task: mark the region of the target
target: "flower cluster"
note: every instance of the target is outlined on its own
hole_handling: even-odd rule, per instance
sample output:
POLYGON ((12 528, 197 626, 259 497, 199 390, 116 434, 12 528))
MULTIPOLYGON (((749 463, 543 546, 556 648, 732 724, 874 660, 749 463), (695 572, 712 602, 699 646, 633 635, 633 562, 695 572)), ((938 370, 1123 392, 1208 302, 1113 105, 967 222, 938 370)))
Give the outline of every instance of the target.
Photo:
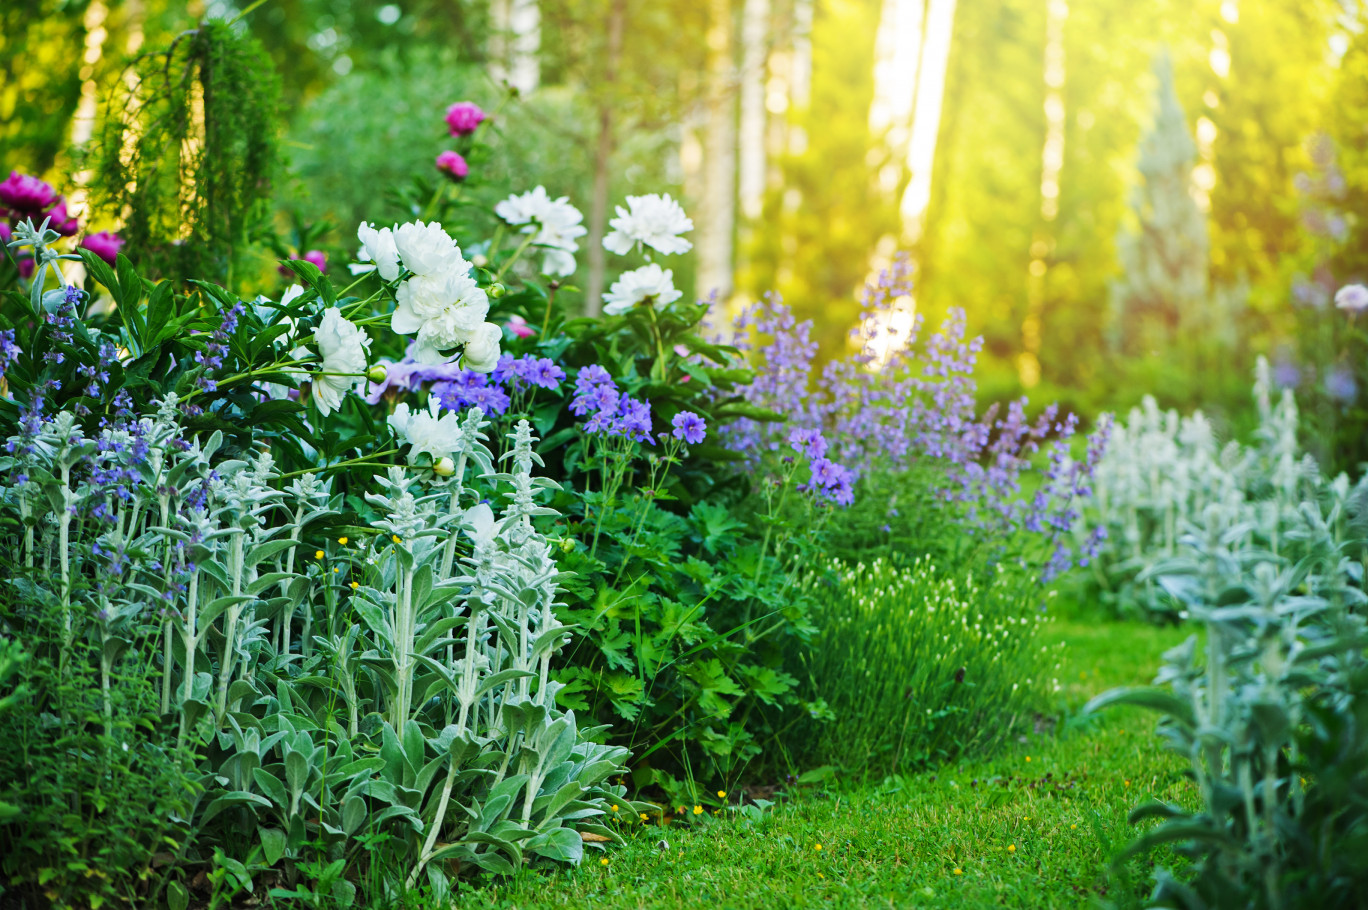
POLYGON ((833 461, 826 457, 829 447, 826 439, 819 429, 796 427, 790 430, 787 440, 792 449, 809 461, 810 476, 807 482, 800 484, 799 489, 843 506, 850 506, 854 500, 855 473, 850 469, 833 461))
POLYGON ((425 364, 438 364, 449 360, 447 352, 460 346, 463 366, 482 373, 492 370, 499 360, 502 328, 485 320, 489 309, 488 297, 471 273, 473 265, 462 257, 459 247, 439 224, 418 222, 378 229, 364 222, 357 229, 365 260, 373 263, 381 278, 388 282, 400 278, 401 266, 408 274, 395 291, 397 304, 390 323, 395 333, 417 336, 413 359, 425 364))
MULTIPOLYGON (((626 255, 636 248, 650 257, 649 249, 667 255, 683 253, 691 249, 693 244, 681 235, 693 229, 693 224, 680 205, 666 193, 627 197, 627 209, 617 206, 617 216, 609 222, 613 230, 602 239, 604 248, 619 255, 626 255)), ((603 297, 605 314, 620 315, 642 305, 660 310, 681 297, 682 293, 674 287, 672 271, 652 262, 643 267, 623 273, 603 297)))
POLYGON ((245 311, 245 304, 239 301, 224 313, 220 326, 213 332, 205 346, 205 350, 196 353, 194 359, 202 368, 196 379, 196 387, 205 392, 213 392, 217 390, 217 383, 213 376, 223 366, 223 358, 228 350, 227 340, 236 332, 239 318, 245 311))
POLYGON ((549 275, 564 277, 573 273, 577 267, 573 253, 578 251, 577 239, 586 233, 582 213, 569 203, 566 195, 552 200, 542 185, 520 195, 513 195, 495 205, 495 214, 509 225, 520 229, 520 233, 532 236, 531 243, 544 250, 542 271, 549 275))
MULTIPOLYGON (((56 192, 52 185, 38 178, 12 170, 9 177, 0 183, 0 244, 10 243, 14 229, 20 222, 28 220, 37 225, 43 225, 63 237, 72 237, 81 232, 80 222, 69 213, 65 198, 56 192)), ((107 231, 85 235, 78 245, 89 250, 111 265, 115 264, 117 255, 124 242, 118 235, 107 231)), ((20 254, 16 259, 22 277, 26 279, 32 276, 36 263, 30 254, 20 254)))
POLYGON ((590 434, 621 438, 651 444, 651 409, 648 401, 634 399, 621 392, 607 371, 596 364, 581 368, 576 377, 576 392, 569 407, 572 413, 584 419, 583 429, 590 434))
MULTIPOLYGON (((813 476, 807 487, 830 492, 834 501, 850 500, 855 479, 874 471, 904 472, 923 459, 936 459, 944 469, 938 496, 959 509, 971 526, 1034 530, 1060 539, 1076 519, 1075 499, 1089 494, 1087 478, 1097 459, 1066 463, 1068 439, 1076 432, 1076 418, 1050 406, 1034 421, 1027 420, 1025 399, 989 409, 979 417, 974 373, 982 340, 967 338, 965 313, 953 309, 938 333, 921 340, 921 322, 900 307, 911 295, 911 272, 906 260, 899 260, 865 290, 863 317, 853 334, 859 349, 855 355, 829 362, 810 393, 817 351, 809 322, 801 322, 773 295, 742 314, 735 324, 743 348, 750 347, 757 377, 743 392, 750 403, 788 415, 788 426, 801 429, 786 441, 812 460, 813 476), (1028 502, 1021 498, 1021 476, 1047 441, 1053 454, 1044 492, 1028 502)), ((724 428, 730 446, 745 454, 753 469, 783 448, 784 425, 742 418, 724 428)))

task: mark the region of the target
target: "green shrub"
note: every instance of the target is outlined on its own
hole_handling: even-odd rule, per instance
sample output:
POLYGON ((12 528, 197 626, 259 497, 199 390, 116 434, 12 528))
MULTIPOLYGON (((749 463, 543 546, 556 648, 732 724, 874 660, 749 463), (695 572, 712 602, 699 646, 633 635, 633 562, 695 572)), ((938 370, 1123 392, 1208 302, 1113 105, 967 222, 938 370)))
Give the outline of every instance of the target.
POLYGON ((1034 642, 1041 614, 1032 608, 1036 588, 1015 572, 1001 570, 984 583, 960 574, 942 574, 928 557, 919 559, 908 569, 879 558, 869 563, 831 564, 836 581, 831 588, 812 592, 827 605, 818 615, 819 632, 811 648, 795 652, 790 666, 810 704, 808 715, 783 737, 793 761, 800 766, 837 761, 853 772, 879 776, 990 749, 1025 722, 1046 685, 1047 657, 1034 642))

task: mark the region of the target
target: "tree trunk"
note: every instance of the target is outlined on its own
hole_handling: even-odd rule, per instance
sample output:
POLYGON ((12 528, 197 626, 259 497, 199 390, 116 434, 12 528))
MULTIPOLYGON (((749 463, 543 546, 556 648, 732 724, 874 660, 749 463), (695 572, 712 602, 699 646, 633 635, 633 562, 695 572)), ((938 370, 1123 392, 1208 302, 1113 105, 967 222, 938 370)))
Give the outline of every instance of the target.
POLYGON ((595 152, 593 189, 587 239, 588 272, 584 305, 585 316, 598 316, 601 312, 606 263, 605 252, 602 243, 606 228, 609 199, 609 170, 615 143, 613 139, 613 115, 614 93, 620 62, 626 15, 626 0, 613 0, 608 21, 608 39, 602 95, 599 106, 599 134, 595 152))
POLYGON ((914 242, 920 238, 924 227, 923 222, 931 191, 932 171, 941 116, 946 74, 955 15, 956 0, 930 0, 918 73, 912 127, 907 159, 910 180, 899 206, 905 239, 914 242))
POLYGON ((733 243, 736 202, 736 117, 734 92, 733 29, 730 0, 711 0, 710 7, 712 21, 708 34, 707 122, 704 145, 704 193, 701 206, 697 248, 697 294, 704 299, 715 293, 719 302, 729 299, 733 288, 733 243))
POLYGON ((766 154, 765 139, 766 117, 765 101, 766 61, 768 47, 770 0, 746 0, 743 12, 740 108, 738 194, 742 213, 746 219, 755 220, 761 216, 766 178, 766 154))
POLYGON ((496 80, 505 81, 521 93, 529 93, 538 86, 540 78, 539 52, 540 48, 540 8, 537 0, 493 0, 491 7, 493 34, 491 42, 492 74, 496 80))

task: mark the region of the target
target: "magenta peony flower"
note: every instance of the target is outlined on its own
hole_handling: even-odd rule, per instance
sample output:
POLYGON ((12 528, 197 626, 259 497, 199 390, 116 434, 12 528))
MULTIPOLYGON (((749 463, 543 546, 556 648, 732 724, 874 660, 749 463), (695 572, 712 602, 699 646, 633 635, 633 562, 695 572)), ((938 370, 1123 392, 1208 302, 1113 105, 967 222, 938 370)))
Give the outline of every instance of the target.
POLYGON ((445 150, 438 155, 435 162, 437 169, 453 180, 458 182, 464 180, 469 172, 469 167, 465 159, 457 152, 450 150, 445 150))
POLYGON ((38 178, 12 171, 8 179, 0 183, 0 204, 14 210, 22 215, 35 216, 52 206, 59 198, 50 184, 38 178))
POLYGON ((8 244, 12 238, 13 232, 9 223, 4 221, 0 221, 0 245, 8 244))
POLYGON ((504 325, 505 328, 518 338, 526 338, 536 334, 537 330, 528 324, 522 316, 516 315, 512 315, 504 325))
POLYGON ((17 258, 17 264, 19 275, 26 280, 31 278, 35 271, 36 266, 35 261, 32 256, 24 255, 17 258))
POLYGON ((472 134, 488 116, 480 107, 472 102, 465 101, 451 105, 448 109, 445 119, 453 136, 464 136, 472 134))
POLYGON ((125 242, 120 236, 107 230, 87 235, 80 241, 79 246, 90 251, 111 265, 115 265, 117 256, 125 242))
POLYGON ((50 219, 49 228, 64 236, 72 236, 79 232, 80 226, 77 219, 69 215, 65 199, 58 195, 56 204, 41 217, 50 219))

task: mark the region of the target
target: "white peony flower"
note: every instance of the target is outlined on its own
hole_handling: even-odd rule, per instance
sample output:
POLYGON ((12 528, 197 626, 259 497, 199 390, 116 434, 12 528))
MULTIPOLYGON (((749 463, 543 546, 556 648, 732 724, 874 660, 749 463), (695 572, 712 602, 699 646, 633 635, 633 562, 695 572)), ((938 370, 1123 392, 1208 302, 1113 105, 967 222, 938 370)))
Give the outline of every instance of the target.
POLYGON ((493 370, 501 356, 500 343, 503 337, 503 329, 498 325, 486 322, 477 328, 465 345, 462 353, 461 366, 465 369, 486 374, 493 370))
POLYGON ((575 271, 575 260, 572 254, 578 250, 576 239, 586 233, 581 212, 568 203, 568 197, 564 196, 552 200, 542 185, 522 195, 513 195, 494 206, 495 214, 512 226, 521 228, 523 234, 537 233, 532 242, 546 250, 542 270, 547 274, 565 277, 575 271))
POLYGON ((407 335, 416 333, 416 344, 412 357, 419 362, 430 364, 441 363, 446 359, 442 352, 467 343, 488 315, 488 297, 469 274, 470 263, 458 257, 447 271, 429 275, 419 274, 403 282, 396 293, 397 306, 390 322, 395 333, 407 335))
POLYGON ((613 231, 603 238, 603 247, 620 255, 626 255, 636 244, 643 244, 665 254, 684 253, 692 248, 691 242, 678 236, 693 229, 694 225, 680 205, 667 194, 653 194, 644 196, 626 196, 628 210, 616 206, 618 216, 610 221, 613 231))
POLYGON ((426 454, 434 464, 444 457, 450 457, 460 447, 461 431, 458 414, 452 410, 439 417, 440 403, 436 395, 429 398, 428 411, 412 411, 407 403, 401 403, 387 421, 400 440, 411 447, 408 458, 410 464, 417 464, 419 455, 426 454))
POLYGON ((397 279, 399 272, 399 256, 391 229, 387 227, 378 229, 365 221, 359 225, 357 234, 362 246, 357 256, 360 261, 373 263, 371 267, 361 266, 350 266, 352 273, 357 274, 376 268, 383 280, 390 281, 397 279))
POLYGON ((342 396, 365 381, 365 377, 360 375, 332 375, 337 374, 360 374, 365 371, 370 340, 365 331, 344 318, 336 306, 325 311, 315 335, 322 359, 321 373, 312 377, 313 396, 322 416, 340 408, 342 396))
POLYGON ((657 264, 651 264, 622 274, 603 297, 604 302, 603 313, 610 315, 618 315, 628 311, 638 304, 649 299, 657 310, 682 297, 682 292, 673 287, 671 270, 663 269, 657 264))
POLYGON ((465 263, 455 242, 436 222, 424 223, 420 221, 402 225, 395 229, 393 237, 394 244, 405 268, 419 276, 437 275, 448 271, 453 261, 465 263))

